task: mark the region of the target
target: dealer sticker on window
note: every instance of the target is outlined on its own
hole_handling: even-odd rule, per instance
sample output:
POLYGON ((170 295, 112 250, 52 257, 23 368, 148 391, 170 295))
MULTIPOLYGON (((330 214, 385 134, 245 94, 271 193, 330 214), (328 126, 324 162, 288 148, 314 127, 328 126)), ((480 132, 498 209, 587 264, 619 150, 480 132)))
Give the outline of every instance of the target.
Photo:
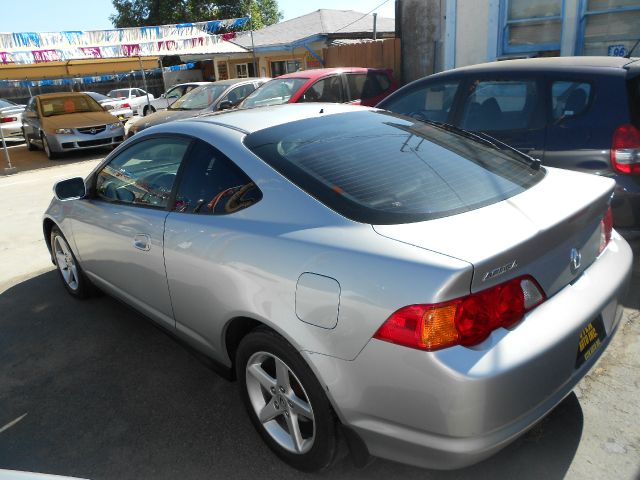
POLYGON ((579 345, 575 368, 579 368, 584 363, 591 358, 600 347, 606 336, 604 325, 601 317, 599 316, 582 329, 579 335, 579 345))

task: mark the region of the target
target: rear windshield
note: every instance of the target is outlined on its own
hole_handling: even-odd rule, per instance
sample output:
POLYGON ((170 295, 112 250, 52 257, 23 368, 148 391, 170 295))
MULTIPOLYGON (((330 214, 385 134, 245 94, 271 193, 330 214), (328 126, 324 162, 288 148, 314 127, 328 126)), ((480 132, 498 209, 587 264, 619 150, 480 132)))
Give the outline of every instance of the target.
POLYGON ((541 180, 545 174, 543 169, 536 170, 512 154, 427 124, 413 121, 407 117, 381 111, 359 111, 317 117, 273 127, 250 134, 245 139, 246 146, 284 176, 339 214, 358 222, 376 224, 406 223, 433 219, 468 211, 500 201, 522 192, 541 180))

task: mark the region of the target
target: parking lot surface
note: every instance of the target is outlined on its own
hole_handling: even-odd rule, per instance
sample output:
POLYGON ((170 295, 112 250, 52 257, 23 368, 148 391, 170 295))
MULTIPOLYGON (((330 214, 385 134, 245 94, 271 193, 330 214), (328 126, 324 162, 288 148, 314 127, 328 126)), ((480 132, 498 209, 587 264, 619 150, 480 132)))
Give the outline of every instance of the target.
POLYGON ((497 455, 477 465, 462 470, 445 472, 419 469, 378 459, 363 470, 354 468, 349 457, 342 456, 332 470, 314 476, 301 474, 279 461, 260 440, 244 411, 236 385, 217 376, 207 365, 153 324, 107 295, 80 302, 67 295, 50 262, 40 226, 41 216, 51 197, 51 186, 59 179, 86 174, 104 153, 51 162, 40 152, 27 153, 23 144, 10 150, 21 173, 0 178, 0 340, 0 469, 14 469, 99 479, 287 478, 448 479, 493 478, 546 479, 639 478, 640 472, 640 319, 640 242, 634 243, 634 273, 621 328, 600 361, 569 397, 533 429, 497 455))

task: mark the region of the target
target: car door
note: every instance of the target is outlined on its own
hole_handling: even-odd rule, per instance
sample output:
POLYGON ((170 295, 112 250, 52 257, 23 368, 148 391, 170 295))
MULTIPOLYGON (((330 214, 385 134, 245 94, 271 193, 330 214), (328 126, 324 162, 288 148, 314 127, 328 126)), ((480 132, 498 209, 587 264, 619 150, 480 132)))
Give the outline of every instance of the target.
POLYGON ((343 91, 343 84, 341 75, 334 75, 320 79, 315 82, 306 89, 298 99, 297 102, 320 102, 341 103, 345 101, 345 95, 343 91))
POLYGON ((534 77, 516 76, 502 77, 483 77, 469 78, 465 86, 464 97, 460 106, 455 115, 455 125, 467 130, 484 132, 536 158, 541 158, 544 151, 545 129, 545 111, 541 93, 543 89, 541 82, 534 77))
POLYGON ((256 89, 255 85, 252 83, 247 83, 233 88, 224 95, 219 100, 214 106, 214 110, 218 110, 220 105, 224 102, 227 101, 231 102, 231 106, 234 107, 238 105, 242 100, 256 89))
POLYGON ((37 109, 37 102, 36 97, 31 97, 22 116, 22 120, 23 132, 25 136, 25 142, 29 145, 32 139, 38 141, 40 128, 40 121, 37 109))
MULTIPOLYGON (((164 255, 177 330, 210 354, 220 357, 223 322, 229 319, 229 309, 244 302, 233 298, 239 296, 244 299, 251 294, 251 288, 243 284, 238 274, 244 267, 247 245, 255 245, 255 241, 250 241, 251 233, 250 221, 245 219, 245 212, 261 200, 262 194, 253 181, 231 160, 210 144, 197 140, 190 152, 176 192, 175 207, 166 220, 164 255)), ((255 247, 250 246, 248 251, 254 251, 255 247)))
POLYGON ((163 255, 165 222, 168 212, 169 201, 179 167, 191 142, 189 138, 172 136, 145 137, 116 154, 91 178, 89 198, 74 203, 71 226, 75 243, 83 268, 89 277, 99 286, 140 310, 148 316, 173 328, 175 324, 168 289, 163 255))

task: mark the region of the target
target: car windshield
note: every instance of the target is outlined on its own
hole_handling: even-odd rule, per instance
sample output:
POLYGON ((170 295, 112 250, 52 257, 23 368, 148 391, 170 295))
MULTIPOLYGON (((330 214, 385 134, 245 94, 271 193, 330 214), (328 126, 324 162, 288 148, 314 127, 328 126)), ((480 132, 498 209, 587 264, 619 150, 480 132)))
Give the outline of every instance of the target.
POLYGON ((39 98, 41 112, 44 117, 76 113, 97 112, 105 111, 100 104, 99 104, 88 95, 75 95, 75 96, 47 98, 39 98))
POLYGON ((113 99, 108 97, 108 96, 95 92, 84 92, 95 100, 101 103, 107 101, 113 101, 113 99))
POLYGON ((0 108, 14 107, 18 106, 14 103, 3 99, 0 99, 0 108))
POLYGON ((269 81, 253 92, 242 102, 240 108, 249 108, 282 104, 287 103, 292 96, 298 91, 303 84, 307 82, 308 78, 283 78, 269 81))
POLYGON ((535 169, 510 153, 500 151, 486 144, 407 117, 386 112, 360 111, 321 116, 285 124, 252 133, 245 138, 245 145, 285 177, 338 213, 357 222, 376 224, 396 224, 434 219, 468 211, 498 202, 522 192, 539 181, 545 174, 544 169, 535 169))
POLYGON ((107 95, 108 97, 120 99, 121 98, 129 98, 129 89, 117 89, 119 90, 114 90, 110 91, 107 95))
POLYGON ((228 85, 215 85, 205 85, 194 89, 177 100, 168 108, 171 110, 201 110, 206 108, 213 104, 224 92, 228 87, 228 85))

